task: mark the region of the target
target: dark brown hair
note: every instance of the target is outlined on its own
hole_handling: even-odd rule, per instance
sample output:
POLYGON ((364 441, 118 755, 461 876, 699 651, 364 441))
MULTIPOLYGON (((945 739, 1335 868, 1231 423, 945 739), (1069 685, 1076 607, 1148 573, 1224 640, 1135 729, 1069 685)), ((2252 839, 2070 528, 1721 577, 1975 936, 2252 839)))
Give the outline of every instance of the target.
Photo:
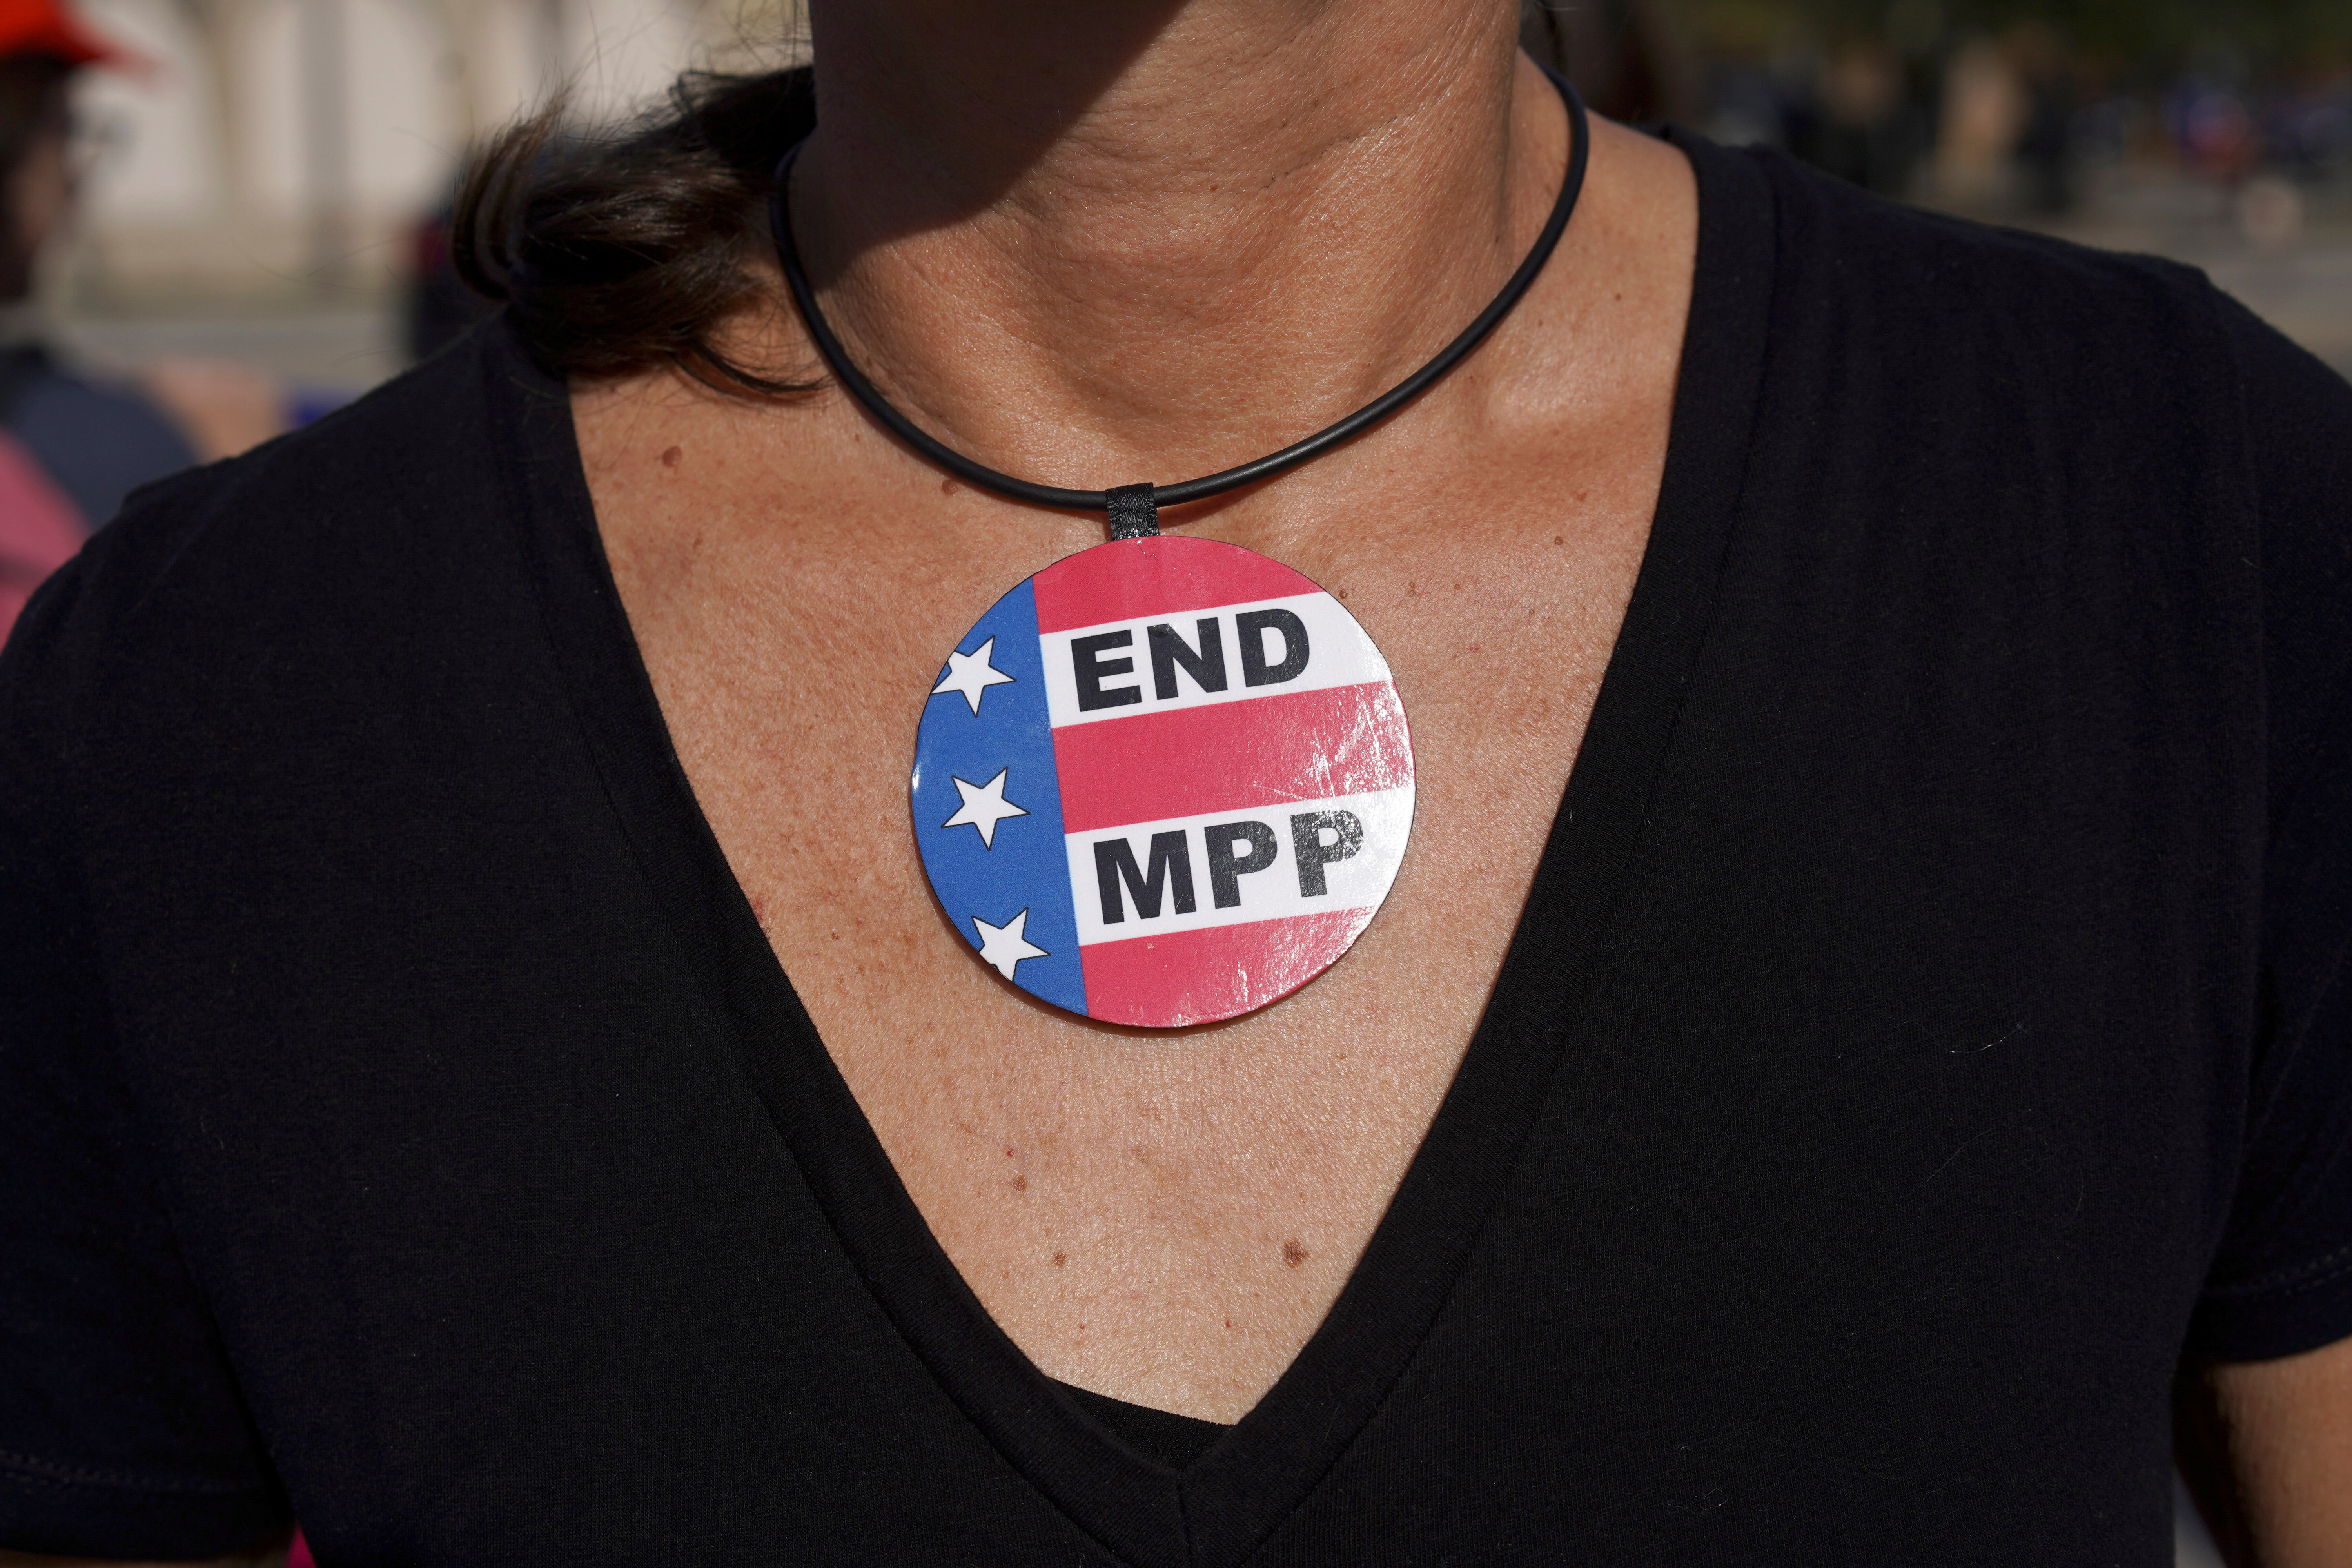
POLYGON ((583 138, 567 132, 562 102, 505 131, 476 161, 462 186, 452 218, 452 258, 466 284, 505 307, 526 346, 547 369, 567 376, 601 380, 671 364, 721 390, 764 395, 793 395, 816 385, 739 363, 715 346, 715 336, 729 321, 762 301, 767 292, 749 264, 770 242, 765 213, 776 161, 814 124, 809 74, 805 68, 758 76, 689 73, 672 89, 667 109, 616 133, 583 138))

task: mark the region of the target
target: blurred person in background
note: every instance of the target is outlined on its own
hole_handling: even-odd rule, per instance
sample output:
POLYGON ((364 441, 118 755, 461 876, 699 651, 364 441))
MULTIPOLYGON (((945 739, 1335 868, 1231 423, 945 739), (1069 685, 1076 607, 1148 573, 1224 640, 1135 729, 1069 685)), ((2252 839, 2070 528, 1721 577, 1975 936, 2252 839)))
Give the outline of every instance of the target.
POLYGON ((84 532, 109 521, 130 489, 196 463, 199 453, 181 426, 145 395, 87 380, 63 365, 37 331, 30 304, 42 253, 69 221, 76 194, 70 88, 77 72, 93 64, 121 63, 123 55, 53 0, 0 0, 0 304, 7 312, 5 348, 0 350, 0 423, 21 443, 74 508, 84 532))
POLYGON ((79 184, 71 91, 78 72, 90 66, 140 68, 141 62, 88 26, 57 0, 0 0, 0 433, 10 444, 0 489, 0 636, 5 635, 26 594, 115 513, 133 489, 192 466, 245 451, 299 422, 287 389, 267 373, 232 361, 161 358, 142 367, 133 386, 111 384, 79 374, 49 346, 34 300, 42 257, 72 219, 79 184))
POLYGON ((2028 213, 2045 218, 2066 213, 2074 203, 2073 124, 2079 105, 2076 86, 2063 41, 2046 22, 2023 22, 2010 29, 2001 41, 2018 76, 2025 104, 2012 154, 2020 184, 2018 200, 2028 213))

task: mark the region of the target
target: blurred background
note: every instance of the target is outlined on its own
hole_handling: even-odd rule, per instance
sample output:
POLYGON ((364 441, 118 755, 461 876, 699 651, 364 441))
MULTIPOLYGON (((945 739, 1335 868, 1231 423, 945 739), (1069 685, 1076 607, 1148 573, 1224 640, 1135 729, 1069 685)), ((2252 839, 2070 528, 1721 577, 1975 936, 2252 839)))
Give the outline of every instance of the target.
MULTIPOLYGON (((0 56, 58 58, 67 66, 0 74, 0 152, 7 161, 7 236, 32 257, 30 276, 0 280, 0 630, 28 587, 108 516, 126 484, 192 459, 230 453, 361 393, 463 329, 470 309, 446 269, 446 207, 467 148, 565 83, 587 118, 622 115, 690 65, 740 69, 793 58, 794 0, 0 0, 0 56)), ((1629 121, 1676 120, 1727 142, 1769 144, 1891 198, 2189 261, 2341 370, 2352 369, 2352 0, 1553 0, 1524 10, 1527 45, 1564 69, 1601 111, 1629 121)), ((2183 1514, 2181 1563, 2215 1561, 2183 1514)))
POLYGON ((412 325, 432 337, 440 321, 416 321, 413 289, 440 264, 440 218, 466 150, 566 82, 585 116, 617 115, 661 90, 682 67, 776 61, 792 29, 791 0, 79 0, 78 18, 137 58, 80 72, 72 89, 82 195, 79 222, 47 259, 38 297, 60 344, 90 363, 127 373, 152 357, 228 356, 299 382, 317 398, 347 395, 397 372, 413 355, 412 325))
MULTIPOLYGON (((438 216, 467 147, 567 80, 590 113, 620 113, 687 65, 774 61, 788 52, 793 0, 80 0, 79 18, 140 58, 79 72, 72 86, 80 216, 44 259, 37 306, 60 351, 103 373, 130 376, 156 359, 233 359, 289 381, 312 405, 356 392, 395 372, 447 325, 445 302, 416 297, 438 263, 438 216)), ((1678 120, 1726 142, 1770 143, 1885 195, 2190 260, 2340 368, 2352 366, 2352 0, 1580 0, 1528 7, 1528 44, 1561 63, 1598 109, 1625 120, 1678 120)))
POLYGON ((795 0, 0 0, 0 635, 40 581, 111 516, 129 489, 195 462, 234 454, 350 400, 460 332, 478 310, 448 270, 447 207, 468 150, 561 87, 583 121, 621 117, 662 91, 682 68, 749 68, 788 62, 797 33, 795 0))
POLYGON ((2193 263, 2340 370, 2352 369, 2352 0, 1585 0, 1529 9, 1529 42, 1552 47, 1591 101, 1621 119, 1680 121, 1727 142, 1766 142, 1885 195, 2116 248, 2167 254, 2193 263))

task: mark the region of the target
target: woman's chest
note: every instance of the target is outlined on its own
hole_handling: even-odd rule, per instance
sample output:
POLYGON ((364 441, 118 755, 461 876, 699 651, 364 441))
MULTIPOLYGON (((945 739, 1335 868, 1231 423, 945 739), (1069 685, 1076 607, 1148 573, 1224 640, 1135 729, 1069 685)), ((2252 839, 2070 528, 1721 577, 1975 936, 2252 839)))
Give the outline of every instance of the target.
MULTIPOLYGON (((712 591, 683 614, 636 616, 639 637, 673 740, 702 808, 781 959, 836 1057, 866 1049, 894 1055, 910 1037, 979 1029, 996 1040, 1125 1040, 1101 1025, 1038 1006, 973 962, 957 921, 933 899, 910 810, 908 774, 946 652, 978 636, 967 628, 1030 560, 999 580, 984 567, 923 572, 809 556, 711 565, 712 591)), ((1548 574, 1520 559, 1356 564, 1342 556, 1309 566, 1386 656, 1410 732, 1416 805, 1397 885, 1364 945, 1317 989, 1343 991, 1405 1034, 1440 1036, 1459 1050, 1519 909, 1607 660, 1616 604, 1592 605, 1569 573, 1548 574), (1409 952, 1380 934, 1412 935, 1409 952)), ((1213 1037, 1314 1037, 1313 1009, 1290 1003, 1214 1030, 1213 1037)), ((1124 663, 1091 649, 1097 678, 1148 698, 1154 667, 1132 648, 1124 663)), ((1145 760, 1155 776, 1216 767, 1220 758, 1174 749, 1145 760)), ((1171 657, 1168 685, 1195 679, 1171 657)))
POLYGON ((1087 524, 1003 508, 927 478, 893 505, 795 496, 782 503, 725 482, 669 484, 691 465, 676 447, 646 485, 600 485, 599 519, 631 622, 694 794, 795 991, 925 1220, 997 1322, 1049 1373, 1139 1401, 1227 1419, 1250 1406, 1313 1331, 1346 1279, 1444 1095, 1509 942, 1602 675, 1640 558, 1656 479, 1497 488, 1440 508, 1418 488, 1359 496, 1347 517, 1226 514, 1199 528, 1301 570, 1348 609, 1385 655, 1411 729, 1416 795, 1410 845, 1381 915, 1338 965, 1286 1001, 1224 1025, 1177 1035, 1111 1029, 1034 1002, 980 963, 926 882, 908 794, 917 731, 948 653, 1005 589, 1101 535, 1087 524))

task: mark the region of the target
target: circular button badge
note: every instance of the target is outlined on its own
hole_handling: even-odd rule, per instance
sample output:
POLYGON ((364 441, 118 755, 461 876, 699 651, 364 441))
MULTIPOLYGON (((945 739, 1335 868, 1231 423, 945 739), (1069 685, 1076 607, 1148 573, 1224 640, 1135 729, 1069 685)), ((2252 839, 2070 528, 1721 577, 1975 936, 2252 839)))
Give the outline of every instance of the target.
POLYGON ((1346 608, 1299 573, 1235 545, 1161 534, 1106 543, 1058 562, 1002 597, 947 659, 919 728, 911 795, 918 846, 936 896, 982 961, 1035 997, 1091 1018, 1134 1026, 1178 1026, 1234 1017, 1286 997, 1336 962, 1369 923, 1389 891, 1405 849, 1414 809, 1410 731, 1385 659, 1346 608))

